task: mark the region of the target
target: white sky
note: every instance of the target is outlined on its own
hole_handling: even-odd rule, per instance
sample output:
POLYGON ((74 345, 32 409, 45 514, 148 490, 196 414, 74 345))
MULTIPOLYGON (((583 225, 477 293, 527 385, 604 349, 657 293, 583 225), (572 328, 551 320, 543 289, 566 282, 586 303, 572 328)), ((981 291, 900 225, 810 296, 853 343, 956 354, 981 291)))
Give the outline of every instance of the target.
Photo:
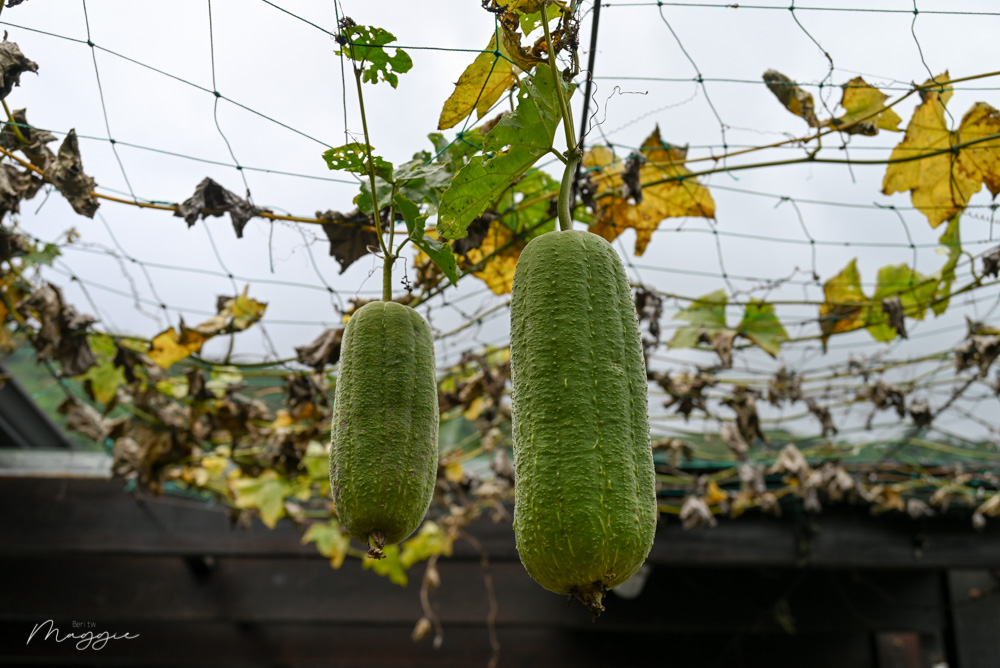
MULTIPOLYGON (((31 124, 60 133, 76 128, 86 170, 107 194, 133 193, 140 198, 180 203, 206 175, 242 196, 245 189, 238 170, 117 144, 126 180, 109 144, 87 31, 86 13, 113 139, 227 164, 234 163, 213 117, 214 95, 170 77, 191 81, 319 140, 312 140, 224 100, 218 102, 218 123, 240 164, 316 177, 308 178, 244 170, 256 205, 309 218, 318 210, 351 210, 356 185, 327 169, 321 155, 326 145, 343 144, 345 125, 340 64, 332 36, 259 0, 212 0, 211 5, 216 83, 213 87, 208 1, 29 1, 0 13, 9 36, 39 67, 38 75, 27 74, 6 101, 12 109, 26 107, 31 124), (155 72, 105 50, 161 70, 155 72)), ((602 8, 596 64, 598 115, 608 140, 636 147, 657 123, 666 142, 690 145, 689 160, 720 153, 721 131, 704 92, 728 128, 725 139, 733 146, 768 143, 807 132, 805 122, 785 111, 769 91, 757 81, 771 67, 802 83, 843 83, 859 73, 894 96, 929 77, 917 45, 931 71, 966 76, 1000 69, 996 46, 1000 16, 943 16, 929 10, 998 12, 996 0, 919 2, 896 0, 845 2, 795 2, 796 10, 610 4, 602 8), (812 11, 808 7, 891 9, 904 13, 812 11), (828 80, 829 63, 794 18, 831 54, 836 69, 828 80), (691 80, 698 71, 707 80, 704 89, 691 80), (670 82, 615 77, 681 78, 670 82), (681 52, 671 27, 698 68, 681 52)), ((367 256, 342 276, 319 227, 269 223, 255 218, 237 241, 227 217, 199 221, 192 229, 169 214, 104 201, 94 221, 77 216, 56 194, 25 203, 19 221, 28 232, 48 241, 74 226, 90 248, 118 248, 138 260, 249 277, 251 296, 269 303, 264 329, 282 357, 341 319, 322 281, 333 286, 342 298, 379 293, 380 261, 367 256), (261 279, 305 284, 313 288, 266 284, 261 279)), ((703 219, 669 220, 656 236, 641 259, 630 256, 635 234, 627 232, 616 246, 633 263, 632 277, 672 293, 697 296, 722 287, 720 256, 729 275, 766 279, 809 279, 810 249, 794 208, 780 199, 716 189, 718 239, 703 219), (742 238, 731 233, 783 238, 783 243, 742 238), (705 272, 711 276, 680 275, 673 270, 705 272)), ((160 310, 100 288, 106 286, 170 304, 169 323, 198 322, 233 285, 223 277, 147 267, 148 279, 135 265, 82 249, 68 250, 50 276, 84 312, 94 310, 68 271, 84 279, 106 329, 151 337, 169 324, 160 310)), ((444 100, 474 53, 407 49, 415 64, 395 90, 384 84, 365 87, 371 141, 382 155, 398 164, 427 148, 444 100)), ((359 23, 385 27, 407 46, 484 49, 493 31, 493 19, 477 1, 342 0, 343 11, 359 23)), ((831 202, 909 206, 909 195, 881 196, 882 166, 810 165, 713 175, 706 185, 831 202)), ((815 345, 790 346, 783 357, 792 368, 815 369, 855 354, 913 357, 952 346, 964 336, 963 316, 983 317, 996 302, 996 290, 979 291, 980 304, 955 304, 943 318, 908 323, 913 339, 887 347, 863 332, 835 338, 825 358, 815 345)), ((798 203, 803 222, 815 240, 909 243, 896 212, 798 203)), ((815 267, 825 281, 855 256, 870 293, 879 266, 913 260, 910 247, 866 248, 820 245, 815 267)), ((458 308, 433 304, 432 324, 444 332, 499 301, 472 277, 448 297, 458 308)), ((507 342, 506 310, 440 344, 439 363, 453 362, 464 349, 507 342)), ((1000 76, 960 85, 948 107, 956 120, 980 99, 1000 108, 1000 76)), ((964 217, 961 231, 966 250, 975 255, 992 247, 988 208, 964 217)), ((277 0, 275 4, 335 33, 333 3, 277 0)), ((850 139, 853 158, 885 158, 902 133, 850 139)), ((239 360, 258 361, 270 351, 259 327, 237 337, 239 360)), ((932 230, 918 211, 900 211, 915 243, 933 245, 944 228, 932 230)), ((766 294, 770 299, 822 298, 821 288, 790 284, 766 294)), ((658 359, 661 368, 680 369, 682 361, 710 362, 705 353, 671 350, 658 359)), ((582 2, 581 61, 587 63, 593 4, 582 2)), ((945 261, 933 248, 919 249, 917 269, 930 274, 945 261)), ((777 311, 787 323, 816 317, 815 307, 789 306, 777 311)), ((352 78, 346 96, 348 130, 361 134, 352 78)), ((759 352, 744 356, 753 369, 772 372, 778 364, 759 352)), ((733 161, 800 157, 803 149, 784 149, 733 161)), ((842 157, 837 136, 830 136, 823 156, 842 157)), ((896 108, 906 124, 918 100, 914 97, 896 108)), ((827 86, 824 98, 835 109, 841 89, 827 86)), ((672 336, 672 303, 664 316, 664 339, 672 336)), ((814 327, 787 327, 791 336, 814 333, 814 327)), ((985 190, 972 199, 973 206, 992 202, 985 190)), ((578 126, 583 94, 571 100, 578 126)), ((211 343, 204 354, 221 354, 226 343, 211 343)), ((733 287, 744 291, 755 283, 733 278, 733 287)), ((587 143, 602 141, 595 129, 587 143)))

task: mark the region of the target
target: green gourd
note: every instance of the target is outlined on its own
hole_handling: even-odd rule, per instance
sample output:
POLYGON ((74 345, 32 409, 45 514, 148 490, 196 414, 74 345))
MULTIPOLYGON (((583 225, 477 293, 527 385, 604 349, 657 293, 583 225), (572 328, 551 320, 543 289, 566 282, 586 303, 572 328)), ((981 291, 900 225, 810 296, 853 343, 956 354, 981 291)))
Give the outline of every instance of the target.
POLYGON ((548 590, 576 597, 598 614, 604 592, 628 580, 644 563, 653 543, 657 514, 654 470, 649 437, 646 372, 634 306, 622 263, 612 246, 596 234, 574 230, 550 232, 530 241, 519 258, 514 277, 511 310, 511 361, 515 496, 514 529, 520 559, 531 577, 548 590))
POLYGON ((438 464, 438 432, 439 416, 433 341, 429 326, 414 309, 394 302, 379 301, 366 304, 354 313, 344 331, 333 410, 330 481, 339 519, 353 538, 369 546, 369 555, 380 558, 384 546, 405 540, 419 525, 431 502, 438 464))

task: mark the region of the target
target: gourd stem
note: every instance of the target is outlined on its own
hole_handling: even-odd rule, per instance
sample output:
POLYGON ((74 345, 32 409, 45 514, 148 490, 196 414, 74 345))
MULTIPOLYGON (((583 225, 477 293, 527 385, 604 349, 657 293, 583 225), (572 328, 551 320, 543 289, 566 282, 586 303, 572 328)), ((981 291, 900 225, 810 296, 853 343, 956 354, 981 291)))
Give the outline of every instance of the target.
MULTIPOLYGON (((374 165, 372 158, 370 142, 366 118, 362 87, 361 70, 356 66, 352 65, 355 76, 361 117, 365 142, 365 150, 368 166, 368 173, 373 211, 373 221, 375 225, 379 242, 384 258, 383 281, 383 301, 392 301, 392 264, 395 258, 387 247, 383 238, 383 232, 376 187, 376 177, 374 165)), ((390 225, 392 224, 390 210, 390 225)))
POLYGON ((574 124, 564 90, 562 76, 557 68, 555 52, 546 16, 543 12, 543 25, 548 53, 548 60, 555 88, 555 92, 560 108, 567 146, 565 168, 559 191, 557 211, 560 231, 568 231, 572 229, 572 218, 570 208, 570 201, 576 168, 581 158, 580 152, 576 144, 574 124))
POLYGON ((577 166, 581 158, 581 152, 577 147, 569 154, 560 187, 558 198, 558 206, 557 211, 560 231, 567 231, 572 230, 572 218, 570 208, 570 202, 573 182, 577 166))

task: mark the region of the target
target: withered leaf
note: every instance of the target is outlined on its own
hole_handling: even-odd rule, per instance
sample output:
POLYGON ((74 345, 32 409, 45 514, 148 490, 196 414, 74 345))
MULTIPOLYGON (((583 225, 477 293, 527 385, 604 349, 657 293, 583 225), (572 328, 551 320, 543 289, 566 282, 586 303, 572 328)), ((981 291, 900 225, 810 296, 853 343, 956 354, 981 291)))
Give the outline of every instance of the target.
POLYGON ((720 436, 723 441, 740 461, 744 461, 750 447, 739 431, 738 427, 731 422, 724 423, 720 431, 720 436))
POLYGON ((983 275, 996 278, 1000 272, 1000 245, 983 256, 983 275))
POLYGON ((75 129, 71 129, 60 146, 54 161, 50 162, 45 170, 46 176, 51 183, 56 186, 77 214, 92 218, 100 205, 93 193, 96 181, 84 172, 75 129))
POLYGON ((895 297, 887 299, 883 299, 881 305, 883 311, 888 317, 888 324, 895 329, 899 337, 903 339, 907 339, 908 335, 906 330, 903 305, 899 297, 895 297))
POLYGON ((103 417, 94 409, 88 405, 70 396, 58 406, 57 411, 66 417, 66 428, 89 437, 101 444, 109 435, 115 426, 121 423, 121 418, 115 421, 109 420, 103 417))
POLYGON ((692 494, 687 497, 684 502, 681 509, 680 516, 683 528, 686 530, 701 526, 713 527, 717 525, 717 521, 706 503, 701 497, 692 494))
POLYGON ((802 399, 801 388, 801 377, 797 372, 793 371, 789 372, 783 364, 770 380, 769 379, 767 398, 772 405, 779 406, 786 400, 793 403, 802 399))
POLYGON ((207 388, 204 373, 201 368, 193 368, 186 374, 188 381, 188 397, 197 402, 204 401, 214 398, 214 394, 207 388))
POLYGON ((193 195, 182 203, 177 206, 174 217, 183 217, 189 227, 193 226, 199 218, 204 219, 210 216, 219 217, 228 211, 237 238, 242 238, 244 228, 248 221, 257 214, 253 206, 246 200, 226 189, 207 176, 196 187, 193 195))
POLYGON ((815 105, 812 95, 800 87, 791 79, 785 75, 773 69, 768 69, 762 76, 768 88, 790 112, 802 118, 812 127, 819 127, 820 123, 815 114, 815 105))
POLYGON ((687 373, 679 373, 672 377, 667 372, 655 374, 649 374, 649 378, 657 383, 670 395, 670 399, 664 403, 664 407, 677 406, 676 412, 682 413, 687 419, 695 408, 708 414, 705 402, 707 398, 703 394, 704 390, 716 384, 716 379, 711 375, 704 373, 693 374, 687 373))
POLYGON ((97 359, 90 346, 86 336, 86 329, 97 320, 91 316, 78 313, 74 307, 65 303, 60 290, 51 283, 37 289, 19 305, 18 310, 24 317, 33 316, 41 326, 31 336, 39 360, 56 358, 61 363, 63 376, 74 376, 82 374, 97 363, 97 359))
POLYGON ((25 72, 38 72, 38 65, 24 56, 16 43, 7 40, 6 35, 0 46, 0 99, 6 98, 11 92, 13 87, 20 84, 20 75, 25 72))
POLYGON ((21 171, 13 164, 4 162, 0 171, 0 218, 9 213, 18 213, 21 200, 33 198, 44 183, 37 175, 26 169, 21 171))
POLYGON ((644 157, 640 154, 632 153, 626 161, 622 178, 624 186, 622 194, 623 198, 628 199, 632 199, 635 204, 641 204, 642 200, 642 188, 640 180, 640 168, 644 161, 644 157))
POLYGON ((990 367, 1000 354, 1000 336, 995 335, 975 334, 970 333, 969 337, 956 351, 956 361, 957 373, 967 368, 974 366, 978 367, 980 377, 986 377, 990 367))
POLYGON ((342 339, 344 328, 332 328, 326 330, 310 343, 304 346, 295 347, 298 361, 303 364, 314 368, 318 371, 322 371, 327 364, 336 364, 339 360, 342 339))
POLYGON ((357 260, 369 253, 379 245, 378 237, 371 224, 370 218, 357 209, 345 215, 335 211, 317 212, 316 217, 322 220, 329 220, 329 223, 324 223, 322 227, 330 243, 330 250, 329 254, 337 260, 341 267, 341 274, 357 260))
POLYGON ((815 400, 811 398, 806 398, 806 404, 810 412, 820 421, 822 428, 821 436, 825 437, 828 435, 836 435, 838 431, 827 408, 819 405, 815 400))
POLYGON ((915 400, 910 403, 909 409, 909 413, 914 422, 917 427, 925 427, 930 425, 933 419, 929 404, 926 400, 915 400))
POLYGON ((748 444, 753 444, 758 437, 766 443, 770 442, 767 437, 761 429, 759 416, 756 407, 756 391, 744 386, 738 386, 733 389, 731 396, 723 399, 722 403, 728 406, 737 414, 737 426, 740 433, 748 444))

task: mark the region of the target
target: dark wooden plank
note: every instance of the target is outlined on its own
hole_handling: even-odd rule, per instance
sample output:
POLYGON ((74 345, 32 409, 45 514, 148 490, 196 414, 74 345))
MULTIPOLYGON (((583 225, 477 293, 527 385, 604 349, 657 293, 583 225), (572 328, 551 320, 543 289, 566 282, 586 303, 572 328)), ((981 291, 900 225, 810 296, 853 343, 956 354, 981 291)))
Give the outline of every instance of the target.
MULTIPOLYGON (((130 621, 98 626, 98 630, 139 634, 131 641, 111 641, 99 652, 78 650, 55 642, 23 644, 32 625, 6 624, 0 627, 0 663, 7 665, 81 666, 96 664, 112 666, 276 666, 410 667, 461 668, 486 665, 492 653, 486 628, 446 627, 442 646, 436 650, 428 638, 415 644, 410 638, 410 626, 357 627, 332 625, 142 622, 130 621)), ((744 668, 875 668, 870 642, 865 634, 775 634, 755 635, 714 633, 699 635, 631 633, 612 634, 600 631, 518 627, 500 628, 497 632, 500 643, 500 665, 533 668, 608 666, 740 666, 744 668)))
POLYGON ((875 634, 876 652, 879 668, 930 668, 924 666, 922 659, 919 634, 912 632, 883 632, 875 634))
POLYGON ((952 613, 953 640, 960 668, 995 668, 1000 662, 1000 583, 996 571, 976 570, 952 570, 947 573, 952 613))
MULTIPOLYGON (((301 530, 288 520, 282 520, 273 531, 255 521, 250 529, 231 528, 223 508, 176 497, 137 497, 124 493, 123 481, 9 478, 0 482, 0 505, 19 508, 17 513, 0 513, 0 535, 15 538, 0 542, 0 554, 17 555, 61 553, 280 556, 318 557, 313 546, 300 544, 301 530)), ((991 522, 983 533, 975 532, 966 518, 944 517, 915 522, 903 517, 872 517, 862 508, 834 508, 802 520, 756 516, 721 522, 717 528, 685 531, 673 518, 662 519, 649 561, 658 566, 808 566, 828 568, 893 568, 933 569, 964 567, 991 567, 1000 563, 1000 523, 991 522)), ((495 561, 517 561, 509 519, 496 524, 484 517, 469 528, 495 561)), ((475 552, 462 541, 456 547, 456 557, 475 559, 475 552)))
MULTIPOLYGON (((0 591, 5 592, 0 621, 42 620, 56 616, 105 622, 117 619, 144 621, 236 621, 287 623, 412 624, 422 615, 418 586, 424 567, 412 568, 410 586, 402 588, 350 561, 335 571, 325 561, 290 558, 218 558, 214 569, 207 572, 190 568, 182 558, 88 555, 72 557, 0 557, 0 591)), ((519 562, 492 563, 498 625, 538 625, 606 630, 700 632, 724 630, 750 632, 864 632, 875 629, 933 632, 945 626, 939 577, 925 572, 874 572, 859 576, 839 572, 779 569, 773 571, 654 568, 639 597, 629 600, 610 594, 606 602, 608 612, 593 626, 589 615, 579 605, 567 606, 566 598, 545 591, 528 577, 519 562)), ((445 624, 483 625, 489 608, 480 565, 471 561, 441 560, 438 565, 442 585, 430 595, 432 604, 445 624)))

